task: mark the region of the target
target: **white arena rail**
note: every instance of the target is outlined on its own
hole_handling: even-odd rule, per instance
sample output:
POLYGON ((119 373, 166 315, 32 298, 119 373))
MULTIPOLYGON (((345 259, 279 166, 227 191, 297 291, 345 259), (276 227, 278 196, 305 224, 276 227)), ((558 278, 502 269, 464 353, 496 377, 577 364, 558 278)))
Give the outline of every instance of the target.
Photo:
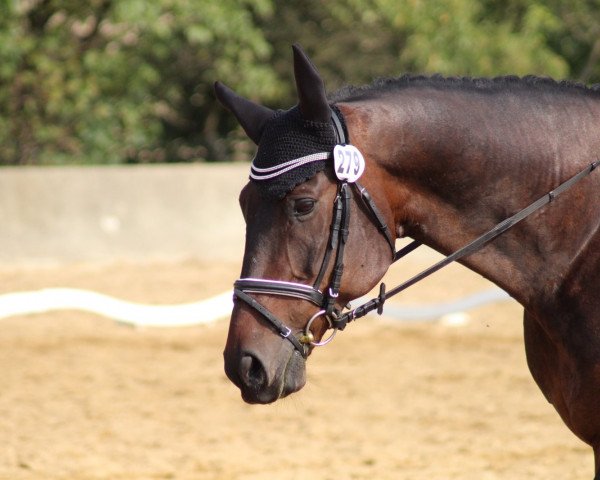
MULTIPOLYGON (((11 293, 0 295, 0 319, 17 316, 64 310, 76 310, 89 312, 113 319, 121 323, 139 327, 180 327, 212 323, 229 315, 233 306, 232 295, 230 291, 201 301, 175 305, 152 305, 135 303, 117 299, 110 296, 90 291, 70 288, 48 288, 34 291, 11 293)), ((385 306, 385 316, 396 320, 415 321, 429 321, 489 303, 506 300, 510 298, 504 291, 496 288, 477 293, 459 300, 445 303, 416 306, 402 306, 388 301, 385 306)), ((358 299, 357 303, 365 299, 358 299)))
POLYGON ((142 327, 179 327, 211 323, 228 315, 231 311, 233 304, 231 292, 227 292, 208 299, 197 302, 174 305, 151 305, 128 302, 91 291, 67 288, 49 288, 36 291, 23 292, 0 295, 0 319, 20 315, 24 315, 62 310, 77 310, 89 312, 104 316, 126 324, 142 327))

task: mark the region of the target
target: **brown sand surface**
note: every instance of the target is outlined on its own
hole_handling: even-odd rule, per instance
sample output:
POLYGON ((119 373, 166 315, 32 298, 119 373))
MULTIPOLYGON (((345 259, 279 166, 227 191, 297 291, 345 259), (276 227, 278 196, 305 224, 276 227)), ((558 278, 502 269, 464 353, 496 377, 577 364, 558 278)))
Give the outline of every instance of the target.
MULTIPOLYGON (((170 479, 183 480, 334 479, 457 479, 592 479, 592 451, 570 433, 536 387, 526 367, 522 335, 521 308, 514 302, 502 302, 470 310, 467 324, 399 322, 372 316, 348 327, 332 344, 315 352, 308 362, 308 385, 300 392, 271 406, 247 406, 223 373, 222 352, 227 331, 227 320, 206 326, 160 329, 133 329, 87 312, 63 311, 0 320, 0 480, 115 480, 170 479)), ((227 290, 238 273, 238 265, 191 260, 174 262, 84 264, 0 269, 0 293, 49 287, 73 287, 90 289, 132 301, 164 304, 193 301, 227 290)), ((413 288, 400 302, 415 303, 448 300, 491 287, 487 282, 459 266, 453 266, 413 288)), ((408 261, 391 275, 390 284, 420 267, 419 261, 408 261)))

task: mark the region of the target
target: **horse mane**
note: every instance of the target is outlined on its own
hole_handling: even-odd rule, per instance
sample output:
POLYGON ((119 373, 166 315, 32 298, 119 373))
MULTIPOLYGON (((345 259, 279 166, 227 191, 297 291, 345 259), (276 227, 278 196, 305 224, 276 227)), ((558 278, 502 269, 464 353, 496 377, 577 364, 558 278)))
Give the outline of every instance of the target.
POLYGON ((490 92, 532 91, 544 92, 580 94, 596 96, 600 96, 600 83, 588 87, 582 83, 566 80, 558 81, 551 78, 531 75, 522 77, 514 76, 502 76, 491 78, 457 77, 445 77, 438 74, 430 76, 408 74, 393 78, 379 78, 369 85, 359 86, 346 85, 329 96, 332 102, 364 100, 374 98, 380 94, 392 92, 411 86, 450 90, 490 92))

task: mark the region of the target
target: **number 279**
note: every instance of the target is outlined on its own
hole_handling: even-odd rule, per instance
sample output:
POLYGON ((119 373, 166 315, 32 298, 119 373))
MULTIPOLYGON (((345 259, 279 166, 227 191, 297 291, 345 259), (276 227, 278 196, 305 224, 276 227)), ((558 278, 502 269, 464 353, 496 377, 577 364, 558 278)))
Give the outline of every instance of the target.
POLYGON ((339 166, 337 172, 340 174, 349 174, 352 168, 355 176, 359 173, 360 169, 360 160, 357 152, 345 151, 340 151, 337 153, 339 161, 339 166))

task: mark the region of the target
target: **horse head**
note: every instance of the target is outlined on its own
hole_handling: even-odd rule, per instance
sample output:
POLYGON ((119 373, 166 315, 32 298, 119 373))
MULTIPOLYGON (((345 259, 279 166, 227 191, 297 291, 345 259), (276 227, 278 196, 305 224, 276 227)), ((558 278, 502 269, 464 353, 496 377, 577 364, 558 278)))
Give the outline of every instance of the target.
MULTIPOLYGON (((302 388, 306 379, 305 362, 315 345, 319 345, 341 311, 349 301, 367 293, 382 277, 392 261, 390 254, 395 239, 389 231, 382 235, 376 231, 393 222, 392 213, 383 196, 364 203, 352 179, 340 181, 334 170, 333 150, 350 135, 354 145, 360 149, 360 124, 343 120, 352 107, 329 105, 324 84, 316 68, 298 46, 293 46, 294 71, 299 104, 286 111, 274 111, 239 96, 221 83, 215 83, 216 96, 236 117, 247 134, 258 146, 252 165, 249 183, 243 188, 239 200, 246 224, 246 241, 241 277, 235 284, 235 302, 224 354, 226 375, 241 389, 243 399, 250 403, 270 403, 302 388), (379 225, 374 226, 373 211, 375 200, 379 207, 375 216, 379 218, 379 225)), ((367 167, 360 180, 366 186, 375 185, 375 175, 367 167)), ((357 156, 348 168, 359 170, 361 160, 357 156)))

